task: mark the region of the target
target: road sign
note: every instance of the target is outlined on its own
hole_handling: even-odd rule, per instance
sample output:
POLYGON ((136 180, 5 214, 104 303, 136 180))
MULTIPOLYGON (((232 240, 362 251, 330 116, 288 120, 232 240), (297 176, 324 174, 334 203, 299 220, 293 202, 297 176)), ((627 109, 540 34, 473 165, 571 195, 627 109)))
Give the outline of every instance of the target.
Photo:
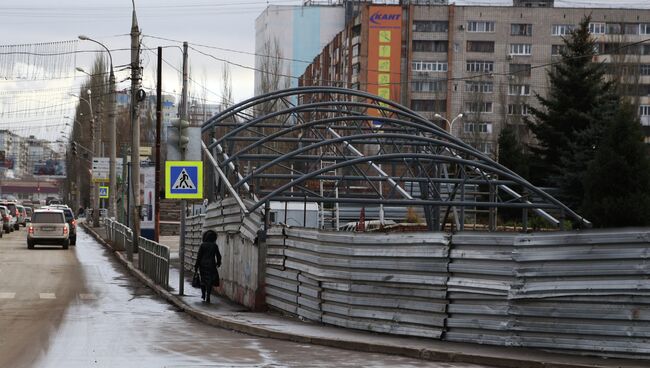
POLYGON ((100 186, 99 189, 99 198, 105 198, 103 199, 109 198, 109 187, 107 186, 100 186))
MULTIPOLYGON (((109 182, 110 160, 108 157, 94 157, 92 164, 92 178, 93 182, 109 182)), ((121 179, 123 167, 122 160, 116 160, 116 176, 121 179)))
POLYGON ((166 161, 165 168, 165 197, 173 199, 203 199, 203 165, 202 161, 166 161))

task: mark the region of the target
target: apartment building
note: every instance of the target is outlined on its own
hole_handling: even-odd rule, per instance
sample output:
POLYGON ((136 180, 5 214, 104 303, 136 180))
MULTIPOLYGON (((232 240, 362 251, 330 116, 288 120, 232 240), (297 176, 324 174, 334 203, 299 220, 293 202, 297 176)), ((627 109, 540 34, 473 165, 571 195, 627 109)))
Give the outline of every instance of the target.
POLYGON ((650 9, 559 8, 551 1, 525 1, 514 1, 512 6, 407 5, 380 5, 366 4, 359 13, 323 50, 300 78, 300 85, 338 85, 363 90, 393 100, 409 107, 487 153, 495 155, 499 131, 506 124, 518 125, 522 140, 528 139, 522 120, 528 113, 529 107, 538 105, 535 94, 546 95, 548 90, 547 71, 559 58, 563 37, 587 15, 592 15, 590 30, 596 39, 600 61, 611 64, 610 76, 621 81, 624 91, 639 108, 639 114, 646 136, 646 142, 650 143, 650 26, 650 9), (452 127, 434 115, 439 114, 451 122, 462 112, 452 127))
POLYGON ((308 64, 334 36, 343 29, 345 23, 346 3, 353 3, 346 1, 305 1, 304 6, 284 5, 270 5, 258 16, 255 22, 255 51, 256 55, 255 60, 254 93, 258 95, 268 90, 266 78, 263 72, 276 70, 281 76, 277 82, 281 88, 297 87, 297 80, 286 76, 298 76, 302 74, 308 64), (281 59, 273 60, 273 56, 280 55, 281 59), (269 63, 278 63, 278 65, 269 65, 269 63))

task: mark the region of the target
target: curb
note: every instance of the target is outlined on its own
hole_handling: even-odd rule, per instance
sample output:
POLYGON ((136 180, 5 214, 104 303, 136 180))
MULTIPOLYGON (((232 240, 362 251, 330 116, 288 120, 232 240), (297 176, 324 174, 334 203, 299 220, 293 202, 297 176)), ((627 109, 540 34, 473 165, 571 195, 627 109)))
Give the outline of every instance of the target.
MULTIPOLYGON (((147 276, 135 267, 121 254, 113 249, 111 245, 84 223, 83 227, 94 239, 114 253, 119 261, 135 276, 160 296, 184 312, 196 319, 209 325, 259 337, 283 340, 300 343, 312 344, 362 352, 388 354, 428 361, 458 363, 477 364, 509 368, 600 368, 623 367, 641 367, 645 365, 634 365, 635 361, 612 359, 606 359, 590 358, 590 360, 599 360, 588 363, 575 363, 556 361, 528 360, 512 357, 483 354, 473 354, 461 351, 448 351, 425 348, 425 349, 406 347, 396 344, 363 342, 356 340, 316 337, 295 333, 284 332, 245 323, 227 318, 210 315, 197 310, 154 282, 147 276)), ((579 359, 585 357, 577 355, 564 355, 560 353, 550 353, 560 357, 579 359)), ((486 345, 476 345, 477 349, 486 345)), ((533 350, 538 353, 542 351, 533 350)))

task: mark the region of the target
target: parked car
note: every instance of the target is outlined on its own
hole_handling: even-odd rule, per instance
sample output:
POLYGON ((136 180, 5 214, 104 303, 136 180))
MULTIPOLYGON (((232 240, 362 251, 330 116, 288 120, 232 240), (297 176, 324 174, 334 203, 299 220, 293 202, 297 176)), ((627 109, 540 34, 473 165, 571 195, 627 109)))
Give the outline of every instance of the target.
POLYGON ((69 236, 71 245, 76 245, 76 232, 77 222, 75 218, 74 213, 71 208, 66 205, 55 204, 48 207, 51 208, 59 209, 64 212, 65 218, 69 226, 70 234, 69 236))
POLYGON ((27 223, 31 222, 31 218, 33 211, 34 210, 30 207, 25 207, 26 215, 26 221, 27 223))
POLYGON ((10 213, 16 220, 13 226, 14 231, 15 230, 19 230, 20 222, 21 224, 20 214, 17 208, 17 206, 16 202, 12 201, 2 200, 4 201, 0 201, 0 205, 4 206, 8 208, 10 213))
POLYGON ((0 205, 0 215, 2 218, 2 229, 5 233, 9 233, 14 231, 14 226, 16 221, 15 217, 11 215, 10 210, 5 206, 0 205))
POLYGON ((28 249, 33 249, 36 244, 49 244, 60 245, 67 250, 70 243, 69 234, 70 236, 69 226, 65 218, 64 212, 60 209, 49 208, 35 210, 32 217, 32 223, 28 226, 27 243, 28 249))
POLYGON ((17 204, 16 206, 19 214, 19 225, 22 225, 24 228, 26 225, 26 220, 27 216, 26 212, 25 207, 19 204, 17 204))

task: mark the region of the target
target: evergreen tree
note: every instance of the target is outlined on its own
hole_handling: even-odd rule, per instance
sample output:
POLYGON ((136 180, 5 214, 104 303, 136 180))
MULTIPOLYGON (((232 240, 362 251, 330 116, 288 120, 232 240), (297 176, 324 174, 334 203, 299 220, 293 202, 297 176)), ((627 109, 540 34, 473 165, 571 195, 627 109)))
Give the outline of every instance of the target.
POLYGON ((595 159, 590 163, 585 176, 584 185, 585 192, 581 210, 583 215, 594 223, 596 227, 643 226, 650 226, 650 160, 647 155, 639 122, 636 116, 636 111, 630 104, 623 104, 604 132, 604 136, 596 150, 595 159))
POLYGON ((530 108, 533 121, 528 120, 527 124, 536 137, 537 144, 530 147, 531 153, 531 179, 535 184, 560 187, 560 199, 571 207, 577 208, 582 202, 584 174, 595 153, 593 147, 597 145, 603 132, 603 125, 612 115, 618 102, 614 86, 604 78, 605 72, 604 65, 593 61, 595 54, 595 40, 591 37, 588 28, 591 18, 586 16, 577 28, 564 39, 564 48, 561 53, 562 60, 553 66, 548 75, 550 88, 547 98, 536 94, 542 108, 530 108))
POLYGON ((528 176, 527 156, 524 151, 524 147, 520 143, 517 138, 516 128, 511 125, 506 125, 500 132, 498 140, 498 162, 526 179, 528 176))

